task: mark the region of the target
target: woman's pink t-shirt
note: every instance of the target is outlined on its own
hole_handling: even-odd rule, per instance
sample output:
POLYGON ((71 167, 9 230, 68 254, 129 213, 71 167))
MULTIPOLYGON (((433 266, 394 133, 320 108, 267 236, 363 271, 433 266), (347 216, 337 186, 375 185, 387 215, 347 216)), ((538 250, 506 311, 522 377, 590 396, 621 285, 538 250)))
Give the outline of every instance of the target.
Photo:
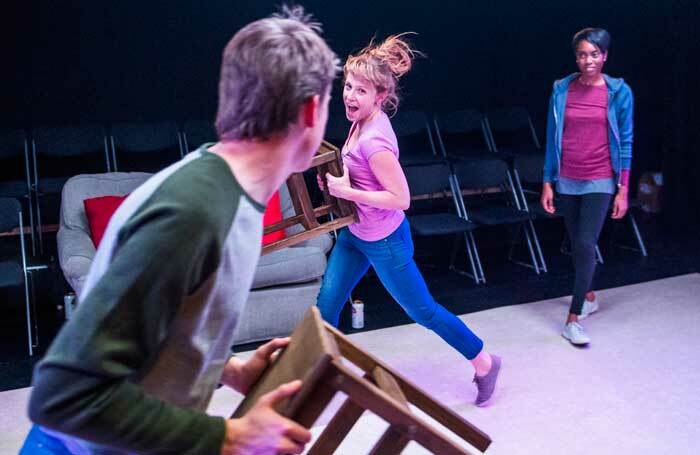
MULTIPOLYGON (((399 155, 398 143, 389 118, 384 112, 381 112, 364 125, 362 133, 352 148, 348 148, 346 143, 342 151, 343 163, 348 166, 351 186, 356 189, 367 191, 381 191, 385 190, 371 169, 369 163, 370 157, 378 152, 389 151, 398 159, 399 155)), ((350 231, 359 238, 366 241, 374 241, 383 239, 396 230, 405 218, 403 210, 378 208, 362 203, 356 203, 359 221, 349 226, 350 231)), ((351 135, 356 126, 354 123, 350 130, 351 135)))

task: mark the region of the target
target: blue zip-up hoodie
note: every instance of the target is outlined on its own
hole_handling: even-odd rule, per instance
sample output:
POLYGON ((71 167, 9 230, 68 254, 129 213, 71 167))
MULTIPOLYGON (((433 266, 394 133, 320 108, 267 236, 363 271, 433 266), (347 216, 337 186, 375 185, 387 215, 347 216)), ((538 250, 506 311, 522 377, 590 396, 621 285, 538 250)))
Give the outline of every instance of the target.
MULTIPOLYGON (((608 132, 612 166, 619 186, 621 182, 621 170, 630 170, 632 157, 633 127, 633 97, 631 89, 622 78, 613 78, 607 75, 603 75, 608 91, 608 132)), ((561 166, 563 131, 564 127, 564 115, 568 90, 570 83, 579 77, 580 73, 575 73, 554 82, 549 104, 547 124, 547 135, 543 181, 552 183, 558 180, 561 166)))

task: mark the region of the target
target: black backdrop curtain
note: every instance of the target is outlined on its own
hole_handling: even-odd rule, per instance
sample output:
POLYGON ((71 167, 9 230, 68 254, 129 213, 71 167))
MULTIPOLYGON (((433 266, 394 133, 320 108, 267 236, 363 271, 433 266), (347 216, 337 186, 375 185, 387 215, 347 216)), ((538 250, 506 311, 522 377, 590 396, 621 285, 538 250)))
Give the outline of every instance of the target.
MULTIPOLYGON (((342 58, 363 46, 374 33, 379 37, 411 29, 419 33, 413 42, 429 56, 419 61, 403 81, 404 108, 439 112, 467 106, 486 109, 507 105, 525 105, 533 115, 538 132, 543 136, 547 101, 553 80, 575 70, 569 43, 573 32, 587 25, 607 28, 614 37, 606 72, 625 78, 632 88, 636 99, 633 185, 643 172, 663 170, 665 179, 665 203, 663 219, 676 229, 700 223, 700 104, 698 61, 700 54, 700 0, 539 0, 532 2, 501 0, 486 2, 403 0, 357 0, 350 4, 317 0, 298 0, 324 24, 326 38, 342 58)), ((87 122, 211 119, 215 114, 218 67, 222 48, 233 33, 245 23, 269 14, 281 1, 208 0, 88 1, 11 0, 1 19, 3 69, 0 73, 0 128, 26 127, 87 122)), ((340 109, 339 83, 331 109, 340 109)))
POLYGON ((700 233, 700 144, 700 4, 697 0, 672 0, 668 18, 669 42, 667 48, 669 58, 667 92, 665 105, 666 111, 663 146, 664 192, 664 218, 669 226, 675 229, 688 229, 700 233))

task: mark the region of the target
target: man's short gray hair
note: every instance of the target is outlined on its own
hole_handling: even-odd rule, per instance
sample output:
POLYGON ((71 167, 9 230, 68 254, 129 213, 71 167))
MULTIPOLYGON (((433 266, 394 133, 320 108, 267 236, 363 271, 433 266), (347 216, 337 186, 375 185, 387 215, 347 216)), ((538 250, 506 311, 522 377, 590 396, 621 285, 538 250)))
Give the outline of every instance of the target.
POLYGON ((286 132, 289 125, 297 119, 300 108, 304 102, 315 95, 325 96, 339 70, 339 63, 337 57, 320 36, 321 28, 301 7, 283 7, 281 13, 249 24, 236 33, 224 49, 219 86, 219 102, 215 128, 220 140, 241 140, 266 139, 278 132, 286 132))

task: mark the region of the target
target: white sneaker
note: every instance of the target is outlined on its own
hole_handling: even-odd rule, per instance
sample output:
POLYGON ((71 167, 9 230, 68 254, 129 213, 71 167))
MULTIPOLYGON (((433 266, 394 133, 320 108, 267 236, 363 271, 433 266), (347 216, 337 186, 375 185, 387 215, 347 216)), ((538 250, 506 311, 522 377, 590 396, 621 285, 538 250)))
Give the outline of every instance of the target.
POLYGON ((585 345, 590 343, 590 338, 586 334, 583 328, 579 323, 575 322, 571 322, 566 324, 562 334, 563 337, 568 340, 575 345, 585 345))
POLYGON ((578 319, 581 320, 598 311, 599 307, 599 302, 596 295, 593 301, 589 301, 585 299, 583 303, 581 316, 579 315, 578 319))

